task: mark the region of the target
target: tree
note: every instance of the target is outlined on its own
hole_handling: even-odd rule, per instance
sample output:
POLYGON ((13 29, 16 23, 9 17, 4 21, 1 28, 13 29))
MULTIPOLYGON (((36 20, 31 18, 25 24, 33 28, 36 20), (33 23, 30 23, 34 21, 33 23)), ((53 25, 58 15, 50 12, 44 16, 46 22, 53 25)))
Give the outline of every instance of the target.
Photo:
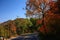
MULTIPOLYGON (((60 2, 59 4, 60 0, 55 1, 57 2, 53 2, 49 5, 51 6, 51 8, 49 12, 51 13, 53 14, 49 16, 49 20, 46 21, 50 23, 48 23, 46 24, 51 26, 49 27, 52 27, 54 30, 57 36, 58 35, 59 35, 60 23, 59 19, 60 21, 60 4, 59 6, 60 2), (52 4, 53 3, 53 6, 52 4), (50 12, 50 11, 51 11, 52 12, 50 12)), ((48 19, 48 18, 47 17, 47 19, 48 19)), ((52 31, 52 30, 51 29, 51 31, 52 31)))
POLYGON ((10 25, 8 25, 8 24, 4 26, 5 30, 4 29, 5 33, 5 37, 7 38, 10 38, 11 34, 10 25))
POLYGON ((31 28, 30 26, 31 32, 33 32, 37 30, 36 24, 36 20, 38 20, 34 18, 30 18, 30 20, 32 24, 31 28))
POLYGON ((15 36, 16 34, 16 29, 15 22, 13 21, 9 21, 8 26, 9 24, 10 28, 11 36, 15 36))
MULTIPOLYGON (((42 21, 42 25, 46 25, 44 24, 44 17, 45 17, 45 14, 47 10, 48 10, 50 5, 49 5, 49 0, 27 0, 27 3, 26 3, 26 9, 27 9, 27 11, 29 11, 29 13, 26 14, 33 14, 31 16, 33 15, 33 18, 35 16, 36 18, 40 18, 41 17, 43 19, 42 21), (30 13, 30 12, 32 12, 30 13)), ((44 29, 45 29, 45 33, 46 33, 46 29, 45 29, 45 26, 44 26, 44 29)))
POLYGON ((2 25, 0 25, 0 36, 4 36, 4 29, 2 25))
POLYGON ((39 15, 40 17, 41 13, 45 14, 43 12, 45 12, 46 10, 45 10, 47 6, 48 7, 48 2, 49 2, 48 0, 27 0, 27 3, 26 3, 27 14, 32 14, 33 16, 36 15, 36 16, 39 15), (29 12, 29 13, 28 13, 29 12), (39 14, 40 14, 40 15, 39 14))
MULTIPOLYGON (((54 1, 50 2, 50 6, 51 6, 50 10, 47 12, 47 16, 45 17, 45 21, 46 25, 47 25, 51 26, 48 28, 52 27, 56 30, 53 31, 57 31, 56 28, 58 28, 59 30, 59 26, 58 26, 60 23, 59 19, 60 21, 60 8, 59 3, 60 5, 59 1, 60 2, 59 0, 55 1, 57 2, 54 1), (53 26, 54 24, 54 28, 53 26), (56 23, 57 23, 57 24, 56 25, 56 23), (56 26, 57 26, 58 27, 56 27, 56 26)), ((51 30, 51 29, 50 28, 50 30, 51 30)))
MULTIPOLYGON (((56 33, 59 34, 60 25, 59 24, 60 24, 60 21, 59 20, 60 20, 60 0, 54 1, 52 0, 51 2, 50 0, 28 0, 26 5, 27 5, 27 8, 26 9, 32 12, 32 14, 36 14, 39 13, 38 15, 41 16, 39 14, 42 13, 43 18, 42 18, 42 24, 43 26, 41 28, 43 28, 41 30, 43 29, 46 36, 46 34, 48 35, 49 34, 49 36, 51 38, 50 36, 52 36, 56 38, 56 33), (52 35, 55 34, 55 36, 52 35), (47 33, 47 32, 49 32, 47 33), (46 29, 47 29, 47 30, 46 29), (51 34, 51 35, 50 34, 51 34)), ((58 37, 57 38, 58 38, 58 37)))
POLYGON ((33 24, 27 19, 19 18, 21 19, 17 18, 15 21, 16 29, 17 27, 17 34, 20 35, 22 33, 26 33, 26 31, 30 31, 27 29, 33 24))
POLYGON ((9 36, 9 31, 5 29, 5 26, 0 25, 0 36, 3 36, 5 38, 9 38, 10 34, 9 36))
POLYGON ((59 5, 59 0, 55 1, 50 2, 50 8, 51 12, 55 14, 59 14, 60 13, 59 8, 60 10, 59 5))

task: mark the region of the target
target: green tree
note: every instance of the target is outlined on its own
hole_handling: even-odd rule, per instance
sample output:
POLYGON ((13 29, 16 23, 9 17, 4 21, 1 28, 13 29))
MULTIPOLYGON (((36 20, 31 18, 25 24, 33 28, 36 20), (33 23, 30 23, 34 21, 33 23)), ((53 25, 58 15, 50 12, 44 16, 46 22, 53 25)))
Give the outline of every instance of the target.
POLYGON ((10 34, 9 36, 9 31, 5 29, 5 26, 0 25, 0 36, 3 36, 5 38, 9 38, 10 34))
POLYGON ((36 21, 36 19, 34 18, 30 18, 31 23, 32 21, 31 31, 33 32, 37 30, 36 21))
POLYGON ((1 24, 0 27, 0 36, 4 36, 4 28, 1 24))
POLYGON ((17 34, 21 35, 19 34, 24 33, 25 33, 25 32, 29 30, 27 30, 29 27, 30 26, 33 24, 27 19, 19 19, 19 18, 15 20, 15 22, 17 29, 17 34))

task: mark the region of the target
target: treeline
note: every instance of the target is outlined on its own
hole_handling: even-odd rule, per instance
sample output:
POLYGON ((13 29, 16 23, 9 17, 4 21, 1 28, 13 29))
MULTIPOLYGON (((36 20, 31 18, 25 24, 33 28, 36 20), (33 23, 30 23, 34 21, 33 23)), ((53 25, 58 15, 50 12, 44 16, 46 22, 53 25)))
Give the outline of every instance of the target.
POLYGON ((35 21, 39 19, 31 18, 30 19, 24 18, 26 19, 22 18, 17 18, 14 20, 9 20, 0 24, 0 36, 5 36, 3 37, 8 38, 12 36, 16 36, 26 33, 30 33, 37 32, 38 26, 37 28, 36 22, 38 21, 35 21))

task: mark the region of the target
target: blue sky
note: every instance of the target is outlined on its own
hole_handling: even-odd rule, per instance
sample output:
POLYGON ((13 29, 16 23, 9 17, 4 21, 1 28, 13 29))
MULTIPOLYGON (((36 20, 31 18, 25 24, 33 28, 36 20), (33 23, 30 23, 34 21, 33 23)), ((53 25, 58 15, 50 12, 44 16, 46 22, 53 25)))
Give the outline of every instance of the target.
POLYGON ((12 19, 16 19, 18 15, 19 18, 25 18, 25 16, 26 10, 23 10, 24 7, 25 9, 26 3, 25 5, 26 1, 27 0, 0 0, 0 22, 2 22, 12 19))

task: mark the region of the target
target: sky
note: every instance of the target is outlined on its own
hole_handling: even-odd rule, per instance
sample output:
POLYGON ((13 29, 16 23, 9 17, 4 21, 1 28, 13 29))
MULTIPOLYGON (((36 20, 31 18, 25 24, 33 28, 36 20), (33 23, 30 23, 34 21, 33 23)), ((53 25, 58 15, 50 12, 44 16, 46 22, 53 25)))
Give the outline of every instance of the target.
POLYGON ((13 20, 17 18, 17 17, 22 18, 26 18, 26 15, 25 17, 26 10, 22 9, 25 8, 26 4, 25 5, 26 1, 27 0, 0 0, 0 23, 3 22, 7 21, 8 20, 13 20))

